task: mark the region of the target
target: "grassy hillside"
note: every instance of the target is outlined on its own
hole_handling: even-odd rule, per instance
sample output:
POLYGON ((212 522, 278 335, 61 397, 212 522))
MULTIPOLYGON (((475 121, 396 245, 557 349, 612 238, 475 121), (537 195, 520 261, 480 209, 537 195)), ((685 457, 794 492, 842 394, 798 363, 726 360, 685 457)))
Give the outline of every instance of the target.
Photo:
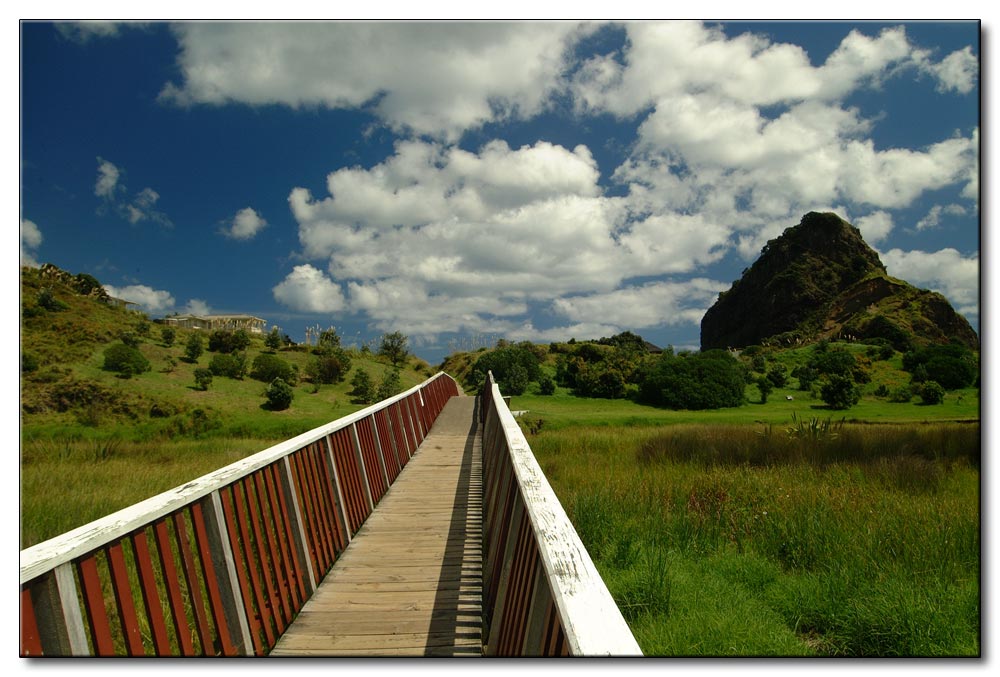
MULTIPOLYGON (((376 385, 393 367, 387 360, 364 350, 347 349, 352 367, 342 382, 316 385, 303 376, 313 355, 307 346, 290 345, 273 352, 265 347, 262 335, 254 335, 245 355, 248 365, 261 353, 270 352, 299 370, 292 406, 283 412, 263 409, 265 383, 246 376, 242 380, 216 376, 207 391, 196 388, 194 370, 207 367, 215 353, 206 350, 195 362, 187 360, 184 349, 190 335, 200 330, 177 329, 170 345, 163 338, 163 326, 138 313, 112 307, 100 298, 81 294, 65 282, 46 277, 37 269, 23 269, 21 290, 22 308, 21 340, 22 352, 21 399, 22 439, 119 439, 139 441, 161 438, 238 437, 279 438, 292 436, 366 406, 351 396, 351 377, 359 370, 366 370, 376 385), (138 349, 151 365, 151 370, 127 379, 103 368, 105 351, 127 331, 139 340, 138 349)), ((403 390, 422 381, 432 374, 430 366, 411 357, 399 372, 403 390)))

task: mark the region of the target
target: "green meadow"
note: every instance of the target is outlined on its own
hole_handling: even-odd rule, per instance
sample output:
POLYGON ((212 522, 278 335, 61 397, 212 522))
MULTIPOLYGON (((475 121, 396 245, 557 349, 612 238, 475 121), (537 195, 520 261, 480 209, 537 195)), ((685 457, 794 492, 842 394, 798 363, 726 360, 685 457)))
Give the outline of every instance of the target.
MULTIPOLYGON (((942 422, 949 416, 937 408, 866 402, 846 414, 859 420, 867 403, 869 416, 893 423, 849 423, 800 401, 774 397, 768 404, 714 412, 646 412, 624 401, 577 401, 573 398, 525 396, 512 400, 535 454, 647 656, 976 656, 980 654, 980 430, 978 422, 942 422)), ((949 413, 964 421, 971 393, 949 413)))

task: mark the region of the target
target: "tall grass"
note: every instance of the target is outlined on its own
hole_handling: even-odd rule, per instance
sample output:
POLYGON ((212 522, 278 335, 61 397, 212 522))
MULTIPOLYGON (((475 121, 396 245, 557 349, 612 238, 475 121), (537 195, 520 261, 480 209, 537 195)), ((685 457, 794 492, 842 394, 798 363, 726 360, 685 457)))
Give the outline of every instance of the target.
POLYGON ((257 439, 195 440, 133 442, 114 439, 91 439, 66 441, 37 440, 25 442, 22 447, 21 472, 21 548, 28 547, 170 489, 262 450, 277 442, 257 439))
POLYGON ((979 653, 980 596, 979 425, 851 425, 809 419, 778 426, 678 426, 650 428, 584 428, 544 431, 530 438, 531 446, 645 651, 649 655, 690 655, 973 656, 979 653))

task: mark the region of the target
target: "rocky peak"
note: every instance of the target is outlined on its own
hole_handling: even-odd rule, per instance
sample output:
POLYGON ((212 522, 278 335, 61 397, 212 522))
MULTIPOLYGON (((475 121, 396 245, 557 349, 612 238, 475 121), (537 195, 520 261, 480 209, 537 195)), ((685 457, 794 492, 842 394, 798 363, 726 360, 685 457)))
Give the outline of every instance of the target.
POLYGON ((882 316, 876 326, 884 327, 886 319, 921 342, 946 340, 943 323, 953 335, 964 343, 974 342, 978 349, 978 339, 966 320, 948 306, 947 312, 941 308, 942 297, 888 277, 878 254, 865 243, 858 229, 835 214, 810 212, 799 223, 765 245, 760 256, 705 314, 701 328, 701 348, 739 348, 781 338, 785 342, 806 342, 840 334, 845 327, 863 334, 869 320, 877 315, 882 316))

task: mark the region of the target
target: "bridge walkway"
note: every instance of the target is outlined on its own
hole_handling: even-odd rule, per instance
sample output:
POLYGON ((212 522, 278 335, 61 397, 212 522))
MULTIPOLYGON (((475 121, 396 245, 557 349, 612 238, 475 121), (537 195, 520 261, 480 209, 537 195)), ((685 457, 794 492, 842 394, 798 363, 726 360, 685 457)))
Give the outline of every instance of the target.
POLYGON ((482 655, 482 499, 481 438, 476 424, 475 397, 459 396, 450 399, 417 451, 310 599, 274 647, 270 656, 427 656, 482 655))

